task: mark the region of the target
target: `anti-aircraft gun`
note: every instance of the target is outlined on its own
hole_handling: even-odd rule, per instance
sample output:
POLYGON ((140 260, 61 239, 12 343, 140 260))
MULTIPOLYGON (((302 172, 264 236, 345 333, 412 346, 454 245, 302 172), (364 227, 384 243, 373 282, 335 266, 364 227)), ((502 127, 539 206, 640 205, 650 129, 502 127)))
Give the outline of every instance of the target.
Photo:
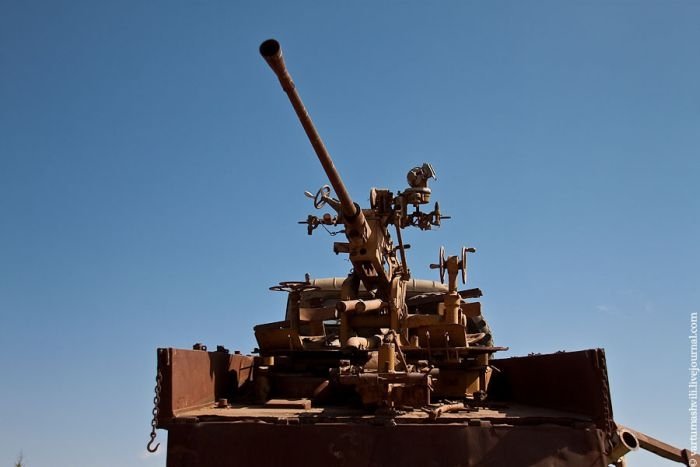
POLYGON ((408 171, 408 188, 395 193, 385 189, 371 189, 369 207, 364 209, 353 201, 301 100, 284 62, 278 41, 268 39, 260 47, 260 52, 280 80, 330 182, 312 195, 316 209, 328 205, 335 213, 308 217, 303 223, 311 235, 319 226, 341 229, 348 241, 334 243, 334 253, 348 254, 353 268, 346 277, 281 282, 270 290, 289 292, 284 320, 254 326, 258 347, 250 356, 221 347, 210 353, 204 344, 195 344, 192 349, 158 348, 157 382, 149 451, 155 451, 156 428, 169 429, 167 467, 205 467, 283 465, 434 465, 587 466, 624 465, 625 454, 640 447, 687 465, 697 465, 697 456, 615 423, 613 417, 604 350, 598 349, 497 359, 493 355, 506 347, 496 347, 481 312, 480 289, 457 290, 459 277, 466 284, 468 255, 476 250, 463 247, 459 255, 447 256, 441 247, 437 263, 429 266, 439 271, 440 281, 414 279, 408 267, 402 229, 413 226, 426 231, 446 220, 436 202, 431 212, 420 209, 432 202, 428 182, 436 176, 431 164, 423 164, 408 171))
MULTIPOLYGON (((468 306, 457 291, 457 274, 466 279, 467 253, 476 250, 463 248, 461 257, 446 258, 443 249, 435 268, 440 268, 442 281, 447 270, 450 279, 448 288, 436 287, 419 307, 407 295, 411 275, 406 258, 407 245, 402 242, 401 230, 413 226, 426 231, 437 226, 447 217, 442 215, 438 203, 427 213, 420 207, 430 203, 431 193, 428 182, 437 177, 433 168, 428 162, 409 170, 407 177, 409 187, 395 194, 386 189, 371 189, 369 208, 363 209, 352 200, 298 93, 284 62, 279 43, 269 39, 260 46, 260 52, 277 76, 283 89, 287 94, 338 199, 332 198, 330 186, 320 187, 315 196, 306 191, 317 209, 329 205, 336 215, 309 216, 305 222, 309 235, 319 226, 342 226, 348 242, 335 242, 334 253, 347 253, 353 269, 342 283, 331 317, 339 320, 338 340, 329 342, 321 326, 311 326, 321 336, 303 336, 300 315, 328 317, 327 312, 297 306, 304 293, 314 287, 311 283, 282 283, 273 289, 292 292, 286 321, 258 326, 255 330, 261 353, 265 357, 286 356, 313 366, 313 357, 303 351, 319 348, 320 337, 324 337, 322 350, 338 349, 336 383, 354 385, 365 404, 386 407, 425 405, 436 397, 484 397, 489 378, 488 357, 494 352, 505 349, 477 343, 487 337, 484 332, 468 333, 468 319, 480 316, 478 303, 468 306), (341 367, 342 357, 350 357, 356 366, 341 367), (425 313, 426 305, 432 303, 435 313, 425 313), (391 230, 396 233, 397 245, 392 241, 391 230)), ((279 379, 281 373, 276 369, 269 374, 279 379)))

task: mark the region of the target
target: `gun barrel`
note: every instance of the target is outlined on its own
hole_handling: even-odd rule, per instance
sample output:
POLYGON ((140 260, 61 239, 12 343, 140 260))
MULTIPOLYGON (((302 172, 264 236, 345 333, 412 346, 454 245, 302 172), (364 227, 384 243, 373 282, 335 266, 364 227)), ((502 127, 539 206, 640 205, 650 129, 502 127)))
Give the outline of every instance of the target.
POLYGON ((341 204, 342 213, 346 220, 357 226, 366 224, 362 211, 352 200, 331 158, 304 105, 285 64, 279 42, 274 39, 269 39, 260 44, 260 53, 279 79, 282 88, 288 96, 297 115, 336 194, 341 204))

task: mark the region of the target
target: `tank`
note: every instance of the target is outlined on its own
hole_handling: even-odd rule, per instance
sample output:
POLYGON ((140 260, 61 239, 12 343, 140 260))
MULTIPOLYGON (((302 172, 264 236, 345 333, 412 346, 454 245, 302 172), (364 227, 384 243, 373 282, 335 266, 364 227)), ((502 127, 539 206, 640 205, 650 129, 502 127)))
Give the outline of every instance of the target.
POLYGON ((432 465, 585 466, 624 465, 626 453, 641 448, 686 465, 696 465, 698 458, 691 452, 667 444, 614 422, 604 349, 504 358, 497 355, 508 347, 496 346, 480 304, 478 287, 459 288, 467 283, 468 257, 477 250, 467 246, 452 254, 441 248, 433 265, 439 280, 413 277, 407 261, 409 246, 402 241, 403 229, 432 230, 446 220, 429 186, 437 175, 430 162, 409 169, 406 186, 397 192, 371 187, 368 206, 362 207, 353 201, 303 103, 283 59, 279 43, 271 38, 260 45, 260 53, 277 77, 305 131, 329 182, 314 194, 306 192, 316 209, 328 208, 328 212, 308 215, 303 222, 309 236, 320 226, 344 234, 344 241, 334 242, 333 253, 347 256, 352 267, 344 277, 314 278, 280 282, 269 290, 288 294, 286 310, 280 310, 280 320, 254 326, 257 348, 250 354, 197 344, 191 349, 158 348, 152 430, 147 450, 156 451, 156 428, 168 430, 167 467, 265 466, 269 465, 346 466, 432 465))

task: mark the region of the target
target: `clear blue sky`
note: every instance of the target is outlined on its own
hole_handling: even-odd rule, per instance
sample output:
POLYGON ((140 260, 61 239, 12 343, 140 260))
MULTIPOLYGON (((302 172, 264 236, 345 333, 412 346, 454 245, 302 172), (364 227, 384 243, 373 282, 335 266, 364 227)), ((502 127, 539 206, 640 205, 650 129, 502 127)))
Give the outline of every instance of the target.
MULTIPOLYGON (((470 286, 482 287, 484 308, 498 344, 512 347, 509 355, 603 347, 607 352, 616 420, 675 444, 688 446, 689 314, 700 309, 700 85, 700 3, 693 1, 382 2, 46 1, 0 1, 0 336, 0 466, 10 465, 21 450, 31 467, 164 466, 165 456, 145 456, 153 391, 156 346, 188 347, 196 341, 248 351, 253 347, 252 325, 281 318, 284 296, 266 290, 277 281, 346 274, 348 262, 331 254, 332 240, 321 233, 310 238, 297 222, 313 209, 302 193, 324 184, 323 173, 281 89, 256 50, 262 39, 279 38, 298 87, 354 198, 365 204, 370 186, 402 189, 407 169, 428 160, 439 172, 433 195, 452 218, 440 231, 408 234, 410 264, 416 276, 437 277, 427 267, 443 243, 453 253, 465 244, 479 249, 471 262, 470 286)), ((636 453, 629 459, 637 466, 664 465, 652 457, 636 453)))

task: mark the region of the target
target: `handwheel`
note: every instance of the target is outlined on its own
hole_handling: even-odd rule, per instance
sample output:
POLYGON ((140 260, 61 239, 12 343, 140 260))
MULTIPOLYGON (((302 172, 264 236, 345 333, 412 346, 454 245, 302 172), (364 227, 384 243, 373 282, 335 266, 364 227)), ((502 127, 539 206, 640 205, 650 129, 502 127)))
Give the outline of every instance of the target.
POLYGON ((445 257, 445 249, 442 245, 439 252, 439 259, 438 264, 429 264, 430 269, 438 269, 440 276, 440 280, 444 285, 444 277, 446 268, 446 264, 447 260, 445 257))
POLYGON ((312 290, 317 290, 321 288, 318 286, 312 285, 308 282, 294 281, 285 281, 278 284, 269 288, 269 290, 275 291, 294 292, 302 292, 312 290))
POLYGON ((439 252, 439 271, 441 283, 444 283, 444 278, 446 266, 445 250, 445 246, 441 246, 439 252))
POLYGON ((323 185, 317 192, 314 198, 314 207, 317 209, 321 209, 327 202, 326 198, 330 195, 331 189, 328 185, 323 185))

